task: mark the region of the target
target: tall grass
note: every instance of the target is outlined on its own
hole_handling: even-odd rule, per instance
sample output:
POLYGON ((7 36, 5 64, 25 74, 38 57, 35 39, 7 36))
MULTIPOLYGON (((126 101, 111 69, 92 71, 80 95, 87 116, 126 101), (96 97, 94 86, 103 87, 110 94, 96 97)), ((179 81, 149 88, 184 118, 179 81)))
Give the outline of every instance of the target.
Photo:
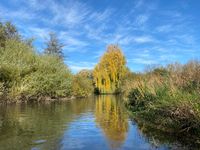
POLYGON ((145 73, 146 74, 139 75, 139 77, 132 81, 131 88, 129 87, 126 104, 129 109, 134 113, 136 118, 140 118, 140 120, 144 120, 148 125, 152 125, 157 128, 170 132, 181 133, 189 133, 197 135, 200 137, 200 61, 191 61, 184 65, 182 65, 177 63, 169 65, 166 67, 156 68, 145 73))

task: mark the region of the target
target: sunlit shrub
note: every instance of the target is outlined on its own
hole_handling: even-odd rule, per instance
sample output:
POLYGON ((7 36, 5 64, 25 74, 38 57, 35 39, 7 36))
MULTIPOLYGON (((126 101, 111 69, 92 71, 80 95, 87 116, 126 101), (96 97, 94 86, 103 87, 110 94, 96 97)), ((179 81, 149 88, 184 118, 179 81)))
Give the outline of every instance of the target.
POLYGON ((73 88, 72 86, 73 91, 73 95, 77 97, 84 97, 88 96, 92 94, 94 90, 93 90, 94 88, 92 78, 92 72, 87 70, 83 70, 81 71, 74 76, 73 81, 73 88))
POLYGON ((60 59, 55 56, 47 55, 40 55, 35 52, 34 49, 22 41, 11 39, 12 40, 7 40, 5 44, 5 48, 0 48, 0 62, 1 60, 0 69, 0 82, 4 83, 6 93, 8 98, 13 99, 19 98, 23 95, 26 95, 27 97, 34 96, 67 96, 71 95, 72 74, 65 64, 60 59))

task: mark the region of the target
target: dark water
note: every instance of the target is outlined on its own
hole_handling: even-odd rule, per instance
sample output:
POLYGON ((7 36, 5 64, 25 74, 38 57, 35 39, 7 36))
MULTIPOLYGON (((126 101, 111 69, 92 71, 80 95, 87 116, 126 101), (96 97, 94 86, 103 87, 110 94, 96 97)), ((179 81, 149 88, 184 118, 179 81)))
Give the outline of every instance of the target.
POLYGON ((65 102, 56 102, 48 104, 24 104, 18 105, 0 106, 0 150, 66 150, 71 149, 98 150, 117 149, 134 150, 140 150, 158 149, 162 150, 169 149, 183 149, 183 147, 178 147, 177 144, 166 144, 169 142, 160 142, 159 138, 149 137, 145 136, 142 131, 142 128, 138 128, 134 121, 131 121, 128 115, 121 99, 113 96, 101 96, 99 97, 95 97, 84 99, 65 102))

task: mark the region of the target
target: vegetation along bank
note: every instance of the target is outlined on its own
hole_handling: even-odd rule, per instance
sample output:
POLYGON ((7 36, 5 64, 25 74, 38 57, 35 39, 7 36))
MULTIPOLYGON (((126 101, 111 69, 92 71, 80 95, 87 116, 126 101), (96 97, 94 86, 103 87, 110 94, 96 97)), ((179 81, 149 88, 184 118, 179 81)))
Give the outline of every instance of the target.
POLYGON ((83 70, 74 75, 69 68, 64 62, 64 58, 62 51, 63 45, 59 41, 57 37, 54 33, 50 33, 45 48, 41 54, 34 48, 32 39, 24 39, 18 32, 15 26, 8 22, 6 23, 0 23, 0 103, 16 102, 36 100, 45 101, 49 99, 53 99, 79 97, 85 97, 94 93, 99 94, 121 94, 125 96, 125 104, 137 122, 141 124, 145 123, 146 126, 170 133, 175 133, 189 135, 198 141, 200 137, 200 62, 196 60, 190 61, 185 64, 174 63, 163 67, 153 67, 142 73, 134 73, 130 71, 126 65, 126 59, 118 45, 109 45, 106 51, 93 70, 83 70))
POLYGON ((15 26, 8 22, 4 23, 0 23, 0 89, 0 102, 3 103, 19 102, 24 101, 38 100, 42 101, 55 99, 59 98, 63 98, 82 97, 87 96, 93 93, 90 73, 88 70, 88 76, 83 73, 78 73, 77 75, 73 75, 70 70, 68 66, 64 62, 64 57, 62 51, 63 45, 59 41, 57 37, 54 33, 49 33, 49 39, 46 44, 46 48, 45 48, 43 53, 39 53, 33 46, 33 39, 24 39, 18 32, 15 26))

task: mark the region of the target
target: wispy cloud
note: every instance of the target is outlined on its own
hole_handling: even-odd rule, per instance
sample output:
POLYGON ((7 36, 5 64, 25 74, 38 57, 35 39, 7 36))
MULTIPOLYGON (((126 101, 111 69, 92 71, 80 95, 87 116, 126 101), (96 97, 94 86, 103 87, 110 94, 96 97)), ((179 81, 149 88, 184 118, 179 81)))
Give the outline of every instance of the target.
POLYGON ((89 19, 94 21, 102 23, 102 21, 104 21, 108 19, 109 19, 109 18, 112 14, 114 11, 114 9, 108 8, 106 9, 102 12, 92 12, 92 13, 89 17, 89 19))
POLYGON ((153 37, 147 36, 139 36, 137 37, 133 37, 133 40, 137 43, 144 43, 156 41, 155 40, 153 37))
POLYGON ((170 24, 166 25, 162 25, 157 27, 156 30, 156 31, 161 32, 169 32, 173 30, 173 26, 170 24))
POLYGON ((154 42, 152 43, 157 42, 155 41, 157 40, 152 37, 147 35, 139 36, 127 35, 121 36, 123 35, 117 35, 113 41, 111 42, 113 43, 117 43, 121 45, 137 44, 141 44, 148 43, 154 42))
POLYGON ((75 61, 77 62, 71 61, 66 61, 66 62, 72 70, 75 74, 76 73, 84 69, 92 70, 94 68, 95 64, 96 63, 91 62, 81 61, 75 61))
POLYGON ((149 17, 147 14, 141 14, 143 15, 138 15, 136 18, 135 23, 138 25, 142 25, 146 23, 148 21, 149 17))
POLYGON ((131 59, 128 61, 133 63, 147 65, 158 64, 158 62, 157 61, 152 59, 138 58, 135 58, 131 59))
POLYGON ((135 9, 140 7, 144 4, 144 0, 137 0, 139 1, 135 1, 134 6, 135 9))
POLYGON ((0 18, 4 20, 10 20, 15 21, 16 17, 18 20, 30 20, 36 17, 35 14, 31 14, 27 13, 27 10, 25 9, 21 9, 11 10, 7 8, 3 7, 0 3, 0 18))
POLYGON ((53 13, 54 16, 53 19, 54 22, 62 23, 62 24, 70 27, 76 25, 78 25, 85 22, 87 18, 87 16, 90 12, 89 8, 84 4, 77 1, 70 1, 64 5, 56 3, 55 2, 52 8, 51 6, 51 9, 53 13))

